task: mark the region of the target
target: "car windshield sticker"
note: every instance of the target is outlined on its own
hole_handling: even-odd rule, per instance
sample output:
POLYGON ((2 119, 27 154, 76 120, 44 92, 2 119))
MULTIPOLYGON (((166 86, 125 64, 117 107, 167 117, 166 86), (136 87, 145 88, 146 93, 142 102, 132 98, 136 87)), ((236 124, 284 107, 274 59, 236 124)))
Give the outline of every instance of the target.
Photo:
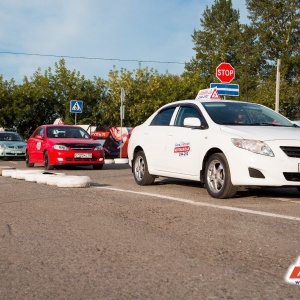
POLYGON ((176 154, 178 153, 179 156, 188 156, 188 152, 190 151, 190 142, 182 142, 178 143, 175 143, 174 152, 176 154))

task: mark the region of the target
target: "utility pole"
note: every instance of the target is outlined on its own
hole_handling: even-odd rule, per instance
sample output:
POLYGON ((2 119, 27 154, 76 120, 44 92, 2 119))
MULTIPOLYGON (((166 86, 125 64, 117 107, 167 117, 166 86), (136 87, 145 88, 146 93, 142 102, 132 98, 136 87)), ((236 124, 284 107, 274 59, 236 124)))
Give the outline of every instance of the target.
POLYGON ((276 92, 275 107, 275 111, 278 112, 279 112, 279 104, 280 88, 280 70, 281 60, 279 59, 277 59, 277 67, 276 84, 276 92))

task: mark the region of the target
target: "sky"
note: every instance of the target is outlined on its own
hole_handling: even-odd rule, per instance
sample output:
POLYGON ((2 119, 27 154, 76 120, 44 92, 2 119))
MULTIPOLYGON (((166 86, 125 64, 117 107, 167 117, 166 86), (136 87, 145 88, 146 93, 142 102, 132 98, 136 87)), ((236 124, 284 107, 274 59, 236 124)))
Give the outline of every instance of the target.
MULTIPOLYGON (((67 0, 0 0, 0 73, 5 81, 14 79, 17 84, 22 84, 24 76, 31 77, 40 67, 42 74, 50 67, 54 73, 56 63, 61 59, 65 59, 67 69, 79 71, 87 79, 93 80, 95 76, 106 80, 111 69, 119 70, 123 68, 129 71, 147 67, 152 68, 163 74, 167 72, 171 74, 180 75, 184 70, 184 63, 190 61, 195 54, 192 36, 194 30, 200 30, 200 20, 206 7, 210 7, 214 4, 215 0, 67 0)), ((240 23, 248 23, 245 0, 232 0, 233 8, 240 10, 240 23)))

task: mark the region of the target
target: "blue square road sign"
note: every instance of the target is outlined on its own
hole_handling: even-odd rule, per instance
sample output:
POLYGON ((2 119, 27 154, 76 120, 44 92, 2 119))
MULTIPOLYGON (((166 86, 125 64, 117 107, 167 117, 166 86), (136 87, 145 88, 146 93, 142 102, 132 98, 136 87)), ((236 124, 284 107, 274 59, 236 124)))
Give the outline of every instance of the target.
POLYGON ((83 107, 83 101, 77 100, 71 100, 70 103, 70 112, 75 113, 82 113, 83 107))

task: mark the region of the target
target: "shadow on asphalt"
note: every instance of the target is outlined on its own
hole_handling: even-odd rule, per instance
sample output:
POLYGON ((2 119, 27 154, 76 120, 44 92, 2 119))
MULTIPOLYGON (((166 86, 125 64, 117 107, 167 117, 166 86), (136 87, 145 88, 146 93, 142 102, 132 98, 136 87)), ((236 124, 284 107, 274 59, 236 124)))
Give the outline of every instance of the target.
MULTIPOLYGON (((235 198, 244 198, 248 197, 257 198, 264 198, 268 197, 277 198, 299 198, 300 202, 300 193, 296 187, 259 187, 245 188, 241 187, 236 194, 235 198)), ((156 180, 153 185, 177 185, 193 187, 201 188, 205 189, 205 186, 199 182, 179 179, 165 178, 156 180)))

